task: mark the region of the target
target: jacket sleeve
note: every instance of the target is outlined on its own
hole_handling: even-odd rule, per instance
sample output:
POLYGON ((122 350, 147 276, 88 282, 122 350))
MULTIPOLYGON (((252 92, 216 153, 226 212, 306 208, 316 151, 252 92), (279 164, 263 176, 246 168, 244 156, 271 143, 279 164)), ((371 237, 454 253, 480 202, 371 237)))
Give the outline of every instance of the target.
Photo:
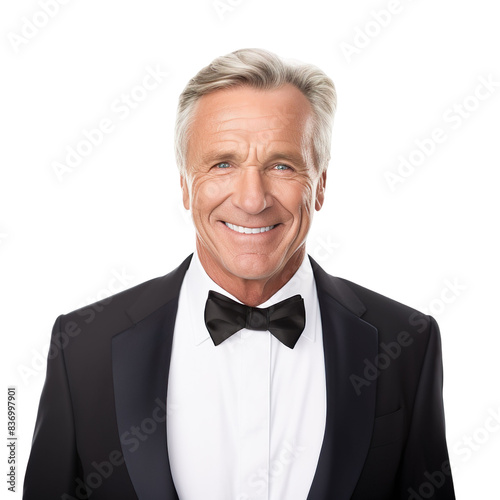
POLYGON ((399 471, 398 491, 397 498, 403 500, 419 500, 423 499, 444 500, 454 500, 455 498, 445 435, 445 425, 442 393, 443 377, 440 333, 439 328, 434 318, 430 317, 430 331, 415 398, 408 437, 399 471))
POLYGON ((61 315, 56 321, 53 328, 48 359, 46 378, 40 401, 30 455, 25 476, 23 496, 23 500, 51 500, 83 498, 80 492, 76 498, 77 479, 80 467, 75 438, 75 431, 71 397, 66 370, 64 355, 64 345, 61 341, 61 315))

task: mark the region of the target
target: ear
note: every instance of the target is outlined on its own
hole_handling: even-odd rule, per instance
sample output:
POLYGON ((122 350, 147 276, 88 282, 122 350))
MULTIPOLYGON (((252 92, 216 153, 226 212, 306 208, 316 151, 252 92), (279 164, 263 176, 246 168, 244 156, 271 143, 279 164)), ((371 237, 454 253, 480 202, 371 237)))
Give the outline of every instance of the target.
POLYGON ((327 175, 326 171, 324 171, 319 178, 316 190, 316 196, 315 207, 316 211, 319 211, 323 205, 326 185, 326 175, 327 175))
POLYGON ((190 202, 188 185, 188 181, 183 174, 181 174, 180 179, 180 183, 182 191, 183 204, 186 210, 190 210, 190 202))

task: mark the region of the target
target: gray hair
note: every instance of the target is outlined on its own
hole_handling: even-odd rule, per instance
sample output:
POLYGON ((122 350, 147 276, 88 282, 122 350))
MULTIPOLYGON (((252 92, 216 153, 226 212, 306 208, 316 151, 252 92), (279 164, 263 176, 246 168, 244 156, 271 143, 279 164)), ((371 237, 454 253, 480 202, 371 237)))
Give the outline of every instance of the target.
POLYGON ((326 170, 330 157, 331 134, 336 105, 336 91, 332 80, 322 71, 313 65, 283 60, 272 52, 260 49, 242 49, 217 58, 212 63, 201 70, 187 84, 179 98, 175 128, 175 150, 178 167, 183 176, 187 173, 186 159, 190 128, 195 114, 196 105, 202 96, 221 89, 238 86, 248 86, 264 90, 271 90, 286 84, 291 84, 298 88, 310 102, 313 112, 313 143, 315 160, 319 173, 326 170))

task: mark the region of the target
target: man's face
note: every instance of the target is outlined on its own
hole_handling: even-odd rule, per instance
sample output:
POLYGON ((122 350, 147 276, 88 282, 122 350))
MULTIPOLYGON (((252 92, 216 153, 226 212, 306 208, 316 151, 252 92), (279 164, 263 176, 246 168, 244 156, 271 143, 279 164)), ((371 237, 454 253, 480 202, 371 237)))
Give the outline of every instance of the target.
POLYGON ((319 210, 323 202, 326 173, 320 175, 315 165, 312 141, 312 109, 306 97, 293 85, 286 85, 278 89, 264 91, 245 86, 216 91, 201 98, 195 111, 187 153, 187 178, 181 178, 184 206, 191 211, 197 234, 197 246, 201 262, 209 275, 237 280, 267 280, 284 275, 289 279, 298 267, 305 254, 305 241, 311 222, 314 209, 319 210))

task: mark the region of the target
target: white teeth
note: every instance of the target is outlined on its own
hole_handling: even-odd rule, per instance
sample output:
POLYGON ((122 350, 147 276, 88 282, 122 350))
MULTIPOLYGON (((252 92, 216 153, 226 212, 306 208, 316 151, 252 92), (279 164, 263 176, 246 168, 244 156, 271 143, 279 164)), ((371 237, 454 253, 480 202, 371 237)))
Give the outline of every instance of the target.
POLYGON ((234 231, 241 233, 250 234, 256 234, 266 232, 274 228, 275 226, 276 225, 266 226, 268 227, 252 228, 240 226, 225 222, 225 225, 234 231))

